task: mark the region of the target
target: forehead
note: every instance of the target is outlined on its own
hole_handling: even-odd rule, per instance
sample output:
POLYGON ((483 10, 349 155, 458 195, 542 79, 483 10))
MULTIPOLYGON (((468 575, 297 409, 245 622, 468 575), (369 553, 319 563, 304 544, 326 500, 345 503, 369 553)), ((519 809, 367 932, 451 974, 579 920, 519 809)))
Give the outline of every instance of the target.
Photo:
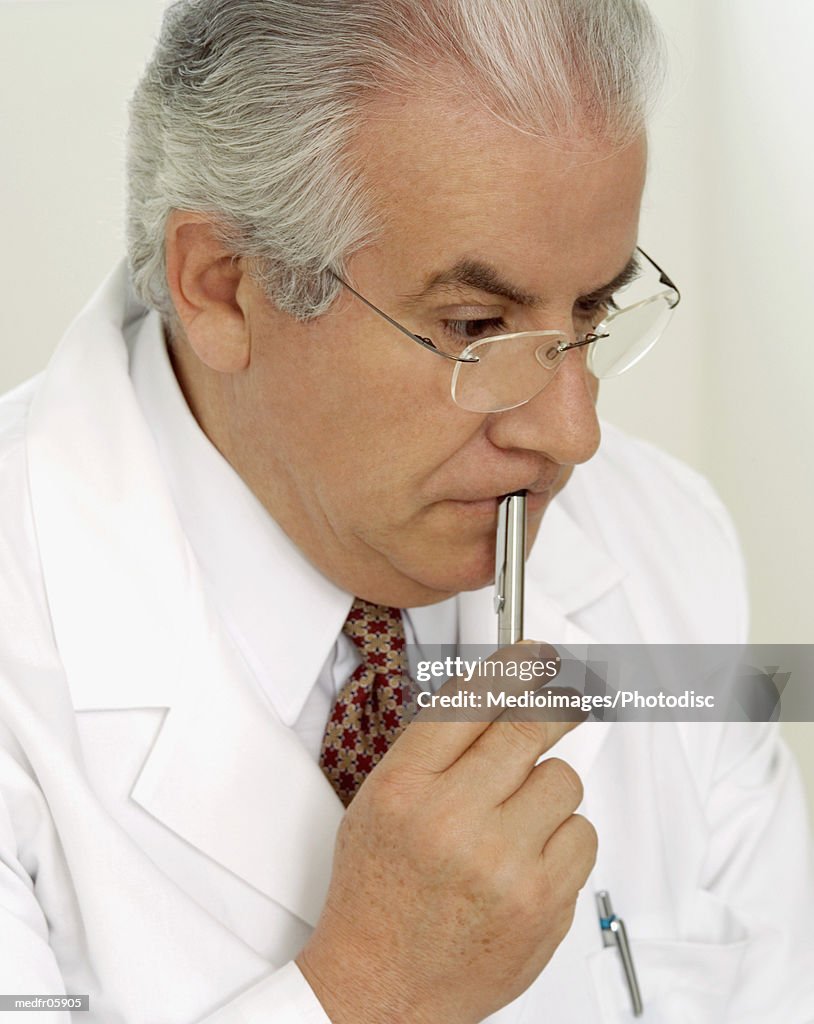
POLYGON ((498 267, 530 293, 556 289, 558 278, 586 291, 614 276, 625 264, 635 246, 646 163, 646 144, 643 135, 621 150, 599 139, 575 135, 554 143, 523 133, 501 122, 478 103, 419 95, 376 100, 357 139, 355 148, 383 231, 372 248, 380 273, 397 273, 417 288, 463 258, 481 258, 498 267))

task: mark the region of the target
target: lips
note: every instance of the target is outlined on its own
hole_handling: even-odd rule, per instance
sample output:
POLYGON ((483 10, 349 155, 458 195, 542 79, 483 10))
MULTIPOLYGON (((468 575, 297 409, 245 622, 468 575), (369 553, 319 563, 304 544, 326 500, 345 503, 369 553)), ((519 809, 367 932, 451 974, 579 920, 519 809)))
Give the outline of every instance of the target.
POLYGON ((526 491, 529 499, 550 494, 557 480, 552 480, 545 483, 538 482, 531 486, 523 484, 497 491, 493 489, 486 493, 467 495, 456 495, 453 500, 469 503, 478 503, 488 501, 498 501, 510 494, 526 491))
MULTIPOLYGON (((451 503, 462 511, 474 514, 496 516, 499 501, 508 493, 515 492, 505 492, 498 496, 493 495, 485 498, 461 498, 451 499, 451 503)), ((541 490, 529 490, 527 502, 527 513, 534 514, 546 506, 550 502, 552 486, 541 490)))

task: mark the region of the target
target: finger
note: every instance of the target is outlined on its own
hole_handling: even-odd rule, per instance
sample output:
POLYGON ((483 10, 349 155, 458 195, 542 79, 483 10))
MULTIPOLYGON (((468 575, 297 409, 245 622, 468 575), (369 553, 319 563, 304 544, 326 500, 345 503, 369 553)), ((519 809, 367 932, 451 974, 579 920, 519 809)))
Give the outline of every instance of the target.
POLYGON ((487 699, 489 691, 495 691, 497 679, 500 690, 508 695, 519 695, 528 690, 529 682, 499 669, 511 663, 537 663, 549 667, 550 675, 541 679, 553 677, 559 669, 560 659, 556 649, 550 645, 526 641, 500 649, 478 664, 479 670, 468 683, 457 677, 450 678, 437 692, 435 705, 420 712, 392 749, 392 760, 406 758, 425 767, 428 771, 441 772, 457 761, 461 756, 503 712, 503 708, 487 699), (445 706, 444 701, 463 694, 468 699, 465 706, 445 706), (498 670, 490 670, 489 666, 497 666, 498 670))
POLYGON ((541 851, 553 833, 578 809, 583 797, 583 788, 581 778, 568 763, 559 758, 547 758, 535 767, 520 787, 500 807, 505 829, 511 834, 522 836, 522 841, 541 851))
POLYGON ((574 899, 578 891, 585 885, 595 864, 598 848, 598 836, 592 824, 582 815, 574 814, 559 826, 548 839, 541 853, 539 861, 547 898, 552 901, 559 899, 574 899))
POLYGON ((587 717, 578 704, 580 696, 576 691, 547 685, 537 693, 548 705, 563 701, 563 708, 546 706, 523 711, 507 710, 491 723, 468 748, 455 764, 452 779, 457 772, 462 776, 462 785, 480 790, 484 798, 495 806, 504 802, 527 780, 539 758, 553 747, 566 734, 578 726, 587 717))

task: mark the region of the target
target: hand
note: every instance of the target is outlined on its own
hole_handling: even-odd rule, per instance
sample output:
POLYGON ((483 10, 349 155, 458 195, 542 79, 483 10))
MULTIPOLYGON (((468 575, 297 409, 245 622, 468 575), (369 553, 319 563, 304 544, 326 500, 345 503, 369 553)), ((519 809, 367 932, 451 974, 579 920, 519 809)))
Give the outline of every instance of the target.
MULTIPOLYGON (((535 766, 535 761, 577 722, 534 721, 516 722, 492 709, 493 720, 440 721, 437 712, 419 714, 363 784, 349 808, 338 833, 331 884, 322 916, 297 963, 334 1024, 474 1024, 517 997, 540 973, 571 926, 577 895, 593 867, 597 846, 594 828, 574 812, 583 798, 581 780, 565 762, 552 757, 535 766)), ((530 647, 526 643, 502 649, 489 660, 529 660, 530 647)), ((454 692, 464 684, 453 678, 441 692, 454 692)), ((540 645, 540 660, 549 660, 556 652, 540 645)), ((482 720, 490 713, 485 707, 476 713, 482 720)))

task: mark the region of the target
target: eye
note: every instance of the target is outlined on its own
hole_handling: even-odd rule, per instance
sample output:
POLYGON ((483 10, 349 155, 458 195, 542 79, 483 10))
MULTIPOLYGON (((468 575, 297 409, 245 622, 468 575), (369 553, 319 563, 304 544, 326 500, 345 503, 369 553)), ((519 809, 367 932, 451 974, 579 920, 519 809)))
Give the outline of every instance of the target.
POLYGON ((506 333, 506 322, 501 316, 497 318, 479 319, 446 320, 442 321, 445 334, 454 341, 465 344, 488 337, 506 333))
POLYGON ((618 309, 618 307, 613 297, 606 297, 596 299, 584 299, 577 302, 575 307, 575 311, 578 318, 589 323, 593 326, 598 325, 609 313, 618 309))

